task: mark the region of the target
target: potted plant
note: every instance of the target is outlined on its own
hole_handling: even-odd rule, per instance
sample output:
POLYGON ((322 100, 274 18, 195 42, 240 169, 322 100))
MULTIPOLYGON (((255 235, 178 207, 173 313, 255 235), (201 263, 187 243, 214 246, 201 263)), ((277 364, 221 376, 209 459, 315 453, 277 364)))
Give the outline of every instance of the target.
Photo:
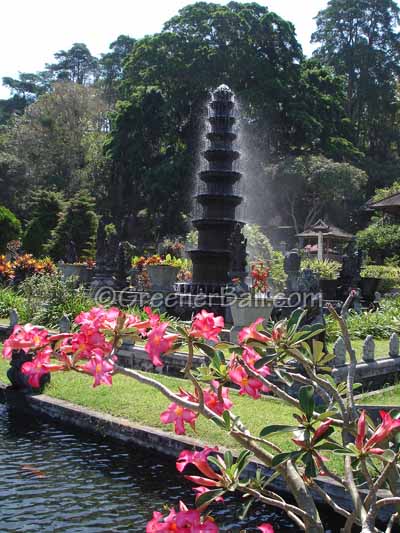
POLYGON ((324 299, 329 300, 334 300, 337 298, 338 282, 338 278, 341 267, 341 263, 327 259, 320 260, 316 259, 304 259, 302 262, 302 268, 310 268, 315 273, 319 274, 320 286, 324 299))
POLYGON ((152 291, 172 291, 179 272, 183 266, 184 261, 168 254, 166 256, 154 255, 147 258, 137 256, 133 258, 132 266, 137 268, 146 270, 150 279, 152 291))
POLYGON ((95 263, 93 259, 89 258, 85 261, 72 263, 65 263, 60 261, 57 265, 64 279, 67 279, 71 277, 76 277, 79 284, 86 284, 90 283, 93 277, 95 263))
POLYGON ((268 279, 270 274, 270 270, 266 263, 260 259, 251 264, 251 275, 252 285, 249 291, 240 278, 233 278, 231 287, 233 288, 233 297, 230 303, 230 307, 233 324, 230 334, 230 338, 232 342, 236 341, 238 332, 249 323, 261 318, 265 320, 269 320, 273 306, 273 300, 270 296, 268 279))
POLYGON ((362 267, 361 274, 360 286, 362 294, 367 301, 373 301, 376 291, 382 289, 387 291, 399 286, 400 284, 400 268, 392 265, 371 265, 373 264, 362 267))

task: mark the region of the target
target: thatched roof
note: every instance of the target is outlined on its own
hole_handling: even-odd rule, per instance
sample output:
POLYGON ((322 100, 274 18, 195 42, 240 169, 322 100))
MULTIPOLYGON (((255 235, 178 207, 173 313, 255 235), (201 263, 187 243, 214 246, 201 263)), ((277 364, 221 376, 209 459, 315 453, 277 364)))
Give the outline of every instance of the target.
POLYGON ((327 223, 320 218, 316 223, 311 226, 304 231, 295 236, 302 238, 307 238, 318 239, 318 234, 322 233, 324 237, 329 237, 338 240, 343 240, 348 241, 352 239, 353 235, 344 231, 337 227, 331 224, 327 223))
POLYGON ((400 193, 395 193, 379 201, 375 202, 369 201, 366 206, 368 210, 377 210, 391 214, 399 216, 400 214, 400 193))

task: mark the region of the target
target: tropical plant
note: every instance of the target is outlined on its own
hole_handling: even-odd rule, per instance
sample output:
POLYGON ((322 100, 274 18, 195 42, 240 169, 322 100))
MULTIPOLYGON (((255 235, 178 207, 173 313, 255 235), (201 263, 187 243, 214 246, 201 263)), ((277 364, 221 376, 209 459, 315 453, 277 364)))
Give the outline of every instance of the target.
POLYGON ((26 280, 19 286, 18 293, 25 301, 26 313, 29 321, 53 329, 57 328, 60 320, 64 315, 72 319, 78 314, 91 308, 95 303, 93 299, 87 295, 82 287, 76 288, 76 280, 72 277, 64 280, 60 274, 56 274, 38 275, 34 275, 26 280))
MULTIPOLYGON (((356 359, 345 320, 330 307, 331 316, 339 325, 351 363, 347 368, 347 379, 338 385, 330 375, 332 355, 327 354, 316 336, 322 332, 322 325, 300 327, 306 311, 296 310, 291 317, 262 329, 262 318, 240 331, 238 345, 227 345, 218 340, 225 321, 204 310, 197 314, 190 324, 167 323, 147 308, 145 317, 127 314, 115 308, 105 310, 98 307, 79 314, 74 321, 78 331, 69 335, 53 336, 47 331, 30 325, 17 327, 4 344, 3 357, 10 359, 14 350, 23 349, 32 353, 33 361, 24 363, 21 370, 32 387, 39 388, 43 374, 58 371, 76 371, 94 376, 94 386, 112 384, 113 374, 122 374, 162 392, 171 403, 160 416, 162 424, 173 424, 176 434, 185 434, 187 425, 195 428, 199 415, 228 433, 242 449, 236 458, 228 451, 223 455, 215 448, 206 448, 201 451, 184 450, 178 457, 177 468, 182 473, 190 463, 202 474, 186 478, 196 485, 196 509, 190 512, 183 503, 178 512, 172 509, 167 517, 156 510, 147 527, 147 531, 178 530, 183 523, 193 531, 219 532, 218 525, 208 516, 201 515, 212 503, 220 503, 224 495, 235 491, 247 498, 246 514, 254 502, 258 501, 286 513, 297 529, 313 533, 322 533, 333 524, 324 524, 315 501, 315 494, 345 519, 344 531, 351 531, 353 525, 361 527, 363 533, 375 533, 379 510, 388 505, 399 505, 400 453, 397 439, 400 426, 399 415, 381 411, 381 424, 376 424, 357 406, 354 391, 356 359), (147 374, 120 366, 116 361, 116 351, 125 337, 146 338, 145 350, 154 366, 162 367, 170 352, 186 346, 188 353, 184 374, 193 389, 175 392, 147 374), (228 383, 237 384, 240 393, 259 399, 263 391, 273 394, 293 409, 293 425, 266 425, 258 435, 253 435, 236 413, 227 388, 228 383), (346 509, 326 492, 318 474, 329 477, 350 494, 351 508, 346 509), (267 479, 260 467, 251 478, 243 473, 251 458, 273 470, 273 475, 267 479), (287 501, 271 487, 271 480, 281 477, 292 496, 291 502, 287 501), (208 360, 207 364, 195 370, 193 364, 194 350, 202 352, 208 360), (287 445, 274 443, 276 433, 285 433, 292 436, 287 445), (334 456, 340 460, 343 469, 332 469, 329 461, 334 456), (287 388, 294 383, 299 385, 297 397, 287 388), (318 408, 317 397, 323 406, 318 408), (378 490, 384 486, 385 494, 378 490)), ((385 530, 390 533, 399 517, 395 509, 385 530)), ((261 524, 259 530, 273 532, 271 525, 261 524)), ((353 297, 352 293, 344 305, 347 309, 353 297)))
POLYGON ((338 278, 341 268, 341 263, 327 259, 319 260, 317 259, 303 258, 301 264, 302 269, 308 268, 319 275, 321 279, 333 280, 338 278))

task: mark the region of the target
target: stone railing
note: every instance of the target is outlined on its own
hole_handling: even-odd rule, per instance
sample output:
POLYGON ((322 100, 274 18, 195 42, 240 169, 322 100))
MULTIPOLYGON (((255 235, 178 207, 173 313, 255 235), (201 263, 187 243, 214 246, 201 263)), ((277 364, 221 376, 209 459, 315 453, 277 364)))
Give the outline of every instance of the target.
MULTIPOLYGON (((400 341, 398 333, 393 333, 388 342, 387 353, 387 357, 376 357, 376 348, 373 336, 369 335, 365 338, 362 347, 361 361, 357 363, 356 372, 356 381, 360 382, 368 388, 377 388, 387 384, 397 382, 400 369, 400 352, 399 347, 400 341)), ((335 357, 332 362, 334 367, 332 373, 333 376, 337 382, 345 380, 347 375, 347 366, 349 362, 348 356, 343 338, 339 337, 336 341, 333 348, 333 353, 335 357)))

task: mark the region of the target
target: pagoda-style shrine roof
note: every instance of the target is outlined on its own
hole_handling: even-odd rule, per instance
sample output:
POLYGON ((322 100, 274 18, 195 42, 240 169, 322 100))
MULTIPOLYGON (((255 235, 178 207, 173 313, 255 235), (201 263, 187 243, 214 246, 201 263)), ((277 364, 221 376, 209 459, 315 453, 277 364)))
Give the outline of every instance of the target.
POLYGON ((304 238, 318 239, 318 234, 322 233, 324 237, 329 237, 333 239, 338 240, 350 241, 354 236, 335 226, 327 223, 320 218, 316 223, 312 225, 304 231, 296 235, 297 237, 304 238))
POLYGON ((395 193, 379 201, 375 202, 369 201, 366 206, 368 210, 376 210, 396 216, 400 216, 400 191, 399 193, 395 193))

